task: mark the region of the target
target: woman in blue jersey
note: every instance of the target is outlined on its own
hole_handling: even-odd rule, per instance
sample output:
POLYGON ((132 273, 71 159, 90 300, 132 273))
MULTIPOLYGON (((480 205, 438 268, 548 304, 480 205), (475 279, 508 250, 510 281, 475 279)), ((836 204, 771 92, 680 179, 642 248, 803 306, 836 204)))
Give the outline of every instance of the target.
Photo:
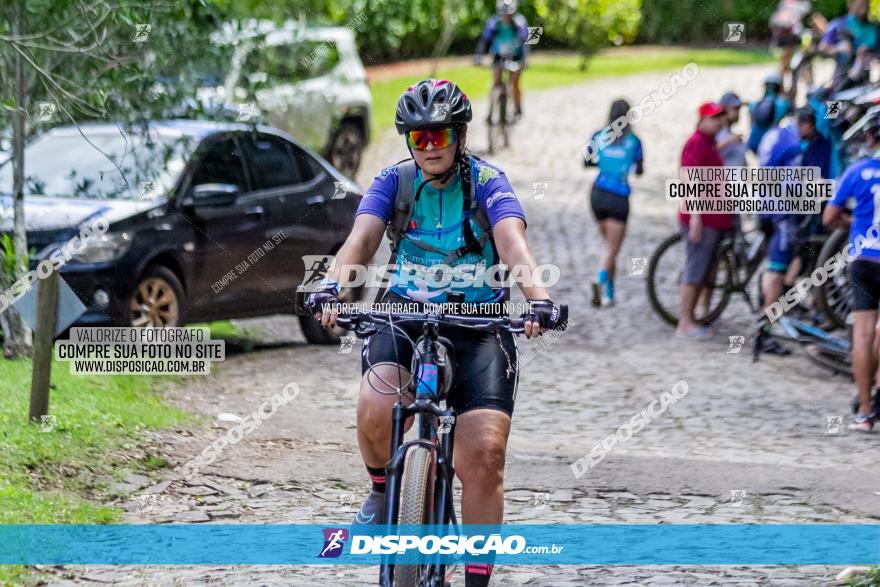
POLYGON ((643 153, 641 143, 628 124, 620 125, 619 119, 625 120, 630 108, 628 101, 617 99, 610 108, 609 126, 593 135, 591 154, 585 161, 585 166, 597 166, 600 172, 593 185, 591 195, 591 207, 598 224, 604 244, 604 249, 597 282, 593 283, 593 306, 601 306, 603 294, 607 305, 613 305, 615 297, 614 279, 616 272, 616 258, 624 239, 629 210, 629 195, 631 191, 628 181, 628 175, 634 167, 636 175, 643 174, 643 153), (614 140, 602 147, 601 141, 607 141, 610 133, 614 140), (610 129, 621 129, 615 138, 610 129))
MULTIPOLYGON (((384 300, 409 305, 425 302, 445 303, 450 293, 462 293, 471 310, 479 310, 479 304, 503 300, 504 292, 495 278, 439 282, 433 276, 450 268, 459 276, 501 263, 511 268, 511 275, 534 275, 538 265, 526 241, 525 215, 503 171, 466 153, 467 124, 473 119, 470 101, 456 84, 443 80, 424 80, 408 88, 399 98, 394 125, 405 140, 413 159, 384 168, 363 195, 350 236, 339 251, 321 290, 310 295, 308 305, 325 327, 334 325, 340 285, 346 285, 342 267, 362 266, 373 259, 388 224, 395 219, 395 203, 402 190, 413 190, 412 215, 399 242, 390 286, 384 300)), ((462 486, 462 518, 464 524, 501 524, 504 505, 503 477, 506 449, 518 378, 516 345, 510 332, 484 333, 460 327, 440 326, 440 333, 454 345, 456 368, 447 401, 456 411, 455 469, 462 486)), ((391 413, 398 389, 409 381, 413 347, 397 330, 385 329, 371 336, 364 344, 361 387, 357 410, 358 443, 373 489, 356 516, 355 524, 384 522, 385 465, 390 457, 391 413)), ((529 305, 524 316, 526 334, 530 338, 556 326, 560 313, 543 284, 517 281, 529 305)), ((489 581, 493 565, 470 563, 466 564, 465 587, 484 587, 489 581)), ((415 340, 421 332, 418 327, 399 326, 415 340)))

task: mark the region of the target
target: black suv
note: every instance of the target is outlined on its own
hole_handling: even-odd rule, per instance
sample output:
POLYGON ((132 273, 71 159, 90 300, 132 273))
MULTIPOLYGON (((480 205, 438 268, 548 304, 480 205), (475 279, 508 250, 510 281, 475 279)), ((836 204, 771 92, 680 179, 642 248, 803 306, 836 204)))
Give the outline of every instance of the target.
MULTIPOLYGON (((280 131, 269 127, 181 120, 152 123, 146 131, 124 132, 115 124, 93 124, 55 128, 33 140, 26 149, 26 186, 25 211, 32 266, 81 233, 81 228, 102 215, 109 223, 109 231, 92 239, 60 269, 60 274, 88 308, 77 324, 108 324, 149 327, 178 326, 184 323, 295 312, 295 293, 306 271, 303 256, 335 253, 350 231, 361 192, 327 162, 280 131)), ((12 171, 8 161, 0 170, 0 234, 12 229, 11 199, 12 171)), ((304 333, 311 342, 332 342, 334 338, 309 317, 301 317, 304 333)))

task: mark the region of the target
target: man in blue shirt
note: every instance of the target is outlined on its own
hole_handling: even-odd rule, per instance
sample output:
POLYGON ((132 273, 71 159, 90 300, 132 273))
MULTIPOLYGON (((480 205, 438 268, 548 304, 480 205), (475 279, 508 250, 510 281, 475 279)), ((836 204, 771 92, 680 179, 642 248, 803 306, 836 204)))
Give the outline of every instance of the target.
MULTIPOLYGON (((817 131, 815 115, 807 107, 798 110, 794 119, 787 125, 771 129, 763 138, 758 149, 758 158, 760 166, 775 167, 802 166, 819 167, 821 178, 826 178, 830 168, 831 143, 817 131)), ((801 265, 797 253, 809 230, 807 219, 804 215, 776 213, 766 215, 772 222, 772 232, 769 245, 767 270, 762 279, 762 291, 765 303, 769 305, 779 298, 785 290, 793 285, 800 271, 801 265)), ((762 352, 784 355, 791 353, 771 338, 765 337, 762 352)))
POLYGON ((858 393, 859 409, 854 421, 849 426, 850 430, 871 431, 878 414, 873 412, 871 402, 871 391, 877 366, 877 353, 874 346, 880 296, 880 233, 877 199, 880 194, 880 125, 875 118, 865 130, 868 137, 868 144, 874 153, 872 157, 856 162, 847 169, 838 183, 835 196, 824 211, 823 222, 832 228, 844 224, 843 215, 845 206, 848 201, 853 204, 850 234, 850 245, 847 249, 847 258, 852 259, 849 264, 849 276, 852 281, 852 309, 854 318, 853 337, 853 372, 858 393))

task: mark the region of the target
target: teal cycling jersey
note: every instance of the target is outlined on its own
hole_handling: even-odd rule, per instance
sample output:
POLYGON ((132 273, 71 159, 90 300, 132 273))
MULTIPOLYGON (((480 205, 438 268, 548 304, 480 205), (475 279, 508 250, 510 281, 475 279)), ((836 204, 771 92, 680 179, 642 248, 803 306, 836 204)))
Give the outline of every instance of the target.
MULTIPOLYGON (((491 238, 483 238, 484 231, 465 209, 461 178, 456 174, 453 180, 441 190, 426 183, 417 201, 406 233, 398 245, 396 265, 391 269, 390 288, 393 293, 415 301, 438 303, 446 302, 448 293, 463 293, 465 303, 480 303, 500 300, 505 292, 499 281, 502 276, 497 270, 499 259, 491 238), (481 253, 471 252, 447 262, 446 254, 466 245, 463 229, 463 222, 469 222, 475 239, 483 241, 481 253), (416 239, 436 250, 423 249, 415 243, 416 239)), ((476 182, 476 203, 484 210, 492 228, 500 219, 512 216, 525 220, 524 213, 504 173, 487 163, 471 158, 472 179, 476 182)), ((387 222, 391 219, 397 191, 397 165, 382 170, 364 195, 357 214, 367 213, 375 215, 387 222)), ((414 193, 422 183, 423 179, 420 170, 413 180, 414 193)))
MULTIPOLYGON (((598 158, 597 165, 600 172, 594 185, 604 190, 622 196, 628 196, 631 191, 628 181, 628 176, 634 166, 643 160, 643 154, 641 142, 633 133, 625 133, 622 137, 598 151, 598 158)), ((601 131, 594 134, 593 139, 596 140, 601 131)))
POLYGON ((512 23, 510 24, 501 23, 493 40, 491 51, 493 55, 513 56, 517 49, 519 44, 517 38, 516 29, 512 23))

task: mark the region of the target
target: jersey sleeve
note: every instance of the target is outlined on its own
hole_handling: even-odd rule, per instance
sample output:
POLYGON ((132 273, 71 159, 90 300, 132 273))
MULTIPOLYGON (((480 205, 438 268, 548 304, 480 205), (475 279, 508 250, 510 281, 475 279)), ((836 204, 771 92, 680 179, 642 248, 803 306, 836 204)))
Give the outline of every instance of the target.
POLYGON ((486 213, 492 228, 503 218, 514 217, 519 218, 526 224, 525 215, 520 203, 504 173, 498 169, 481 162, 476 165, 477 175, 477 182, 476 197, 478 203, 486 213))
POLYGON ((852 167, 844 173, 843 177, 838 181, 835 194, 830 203, 835 206, 842 208, 845 207, 847 199, 853 195, 853 190, 855 179, 860 172, 861 166, 857 165, 852 167))
POLYGON ((829 24, 824 34, 821 39, 821 43, 836 44, 839 42, 839 30, 842 24, 841 19, 833 19, 829 24))
POLYGON ((635 141, 635 145, 633 158, 633 162, 636 163, 643 162, 643 148, 640 139, 634 135, 633 136, 635 141))
POLYGON ((376 176, 360 201, 356 215, 365 214, 371 214, 380 218, 387 224, 392 218, 397 191, 398 183, 397 165, 393 165, 385 168, 376 176))

